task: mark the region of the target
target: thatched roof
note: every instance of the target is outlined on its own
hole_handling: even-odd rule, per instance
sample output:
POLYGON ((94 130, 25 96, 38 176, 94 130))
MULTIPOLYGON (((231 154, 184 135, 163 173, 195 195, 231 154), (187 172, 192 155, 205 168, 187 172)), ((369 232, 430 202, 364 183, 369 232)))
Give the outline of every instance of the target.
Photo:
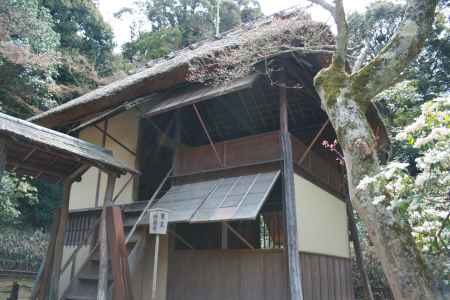
POLYGON ((334 44, 334 39, 329 29, 325 24, 311 20, 309 16, 301 12, 293 10, 280 13, 269 17, 263 18, 252 24, 245 24, 224 34, 221 39, 209 39, 173 53, 166 58, 148 62, 148 67, 138 73, 129 76, 123 79, 92 91, 84 95, 30 119, 32 121, 48 127, 63 126, 77 121, 81 118, 112 108, 127 101, 153 93, 169 89, 186 82, 220 82, 245 76, 250 72, 254 64, 266 57, 272 57, 283 52, 294 48, 299 51, 313 52, 325 45, 334 44))

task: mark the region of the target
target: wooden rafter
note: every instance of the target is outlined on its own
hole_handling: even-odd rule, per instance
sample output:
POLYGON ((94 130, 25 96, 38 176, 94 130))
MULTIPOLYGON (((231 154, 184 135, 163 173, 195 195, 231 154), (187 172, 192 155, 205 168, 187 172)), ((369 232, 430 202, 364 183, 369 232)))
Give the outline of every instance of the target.
POLYGON ((227 222, 223 222, 224 225, 246 245, 250 248, 250 249, 255 250, 254 246, 249 242, 234 228, 229 224, 227 222))
POLYGON ((128 152, 134 156, 136 156, 136 152, 131 149, 127 146, 121 142, 116 138, 106 131, 98 126, 99 125, 94 125, 95 128, 106 135, 109 138, 124 149, 128 152))
POLYGON ((215 154, 218 161, 221 166, 223 166, 223 164, 219 154, 209 133, 207 129, 206 125, 203 120, 195 104, 193 104, 193 107, 197 117, 209 141, 211 147, 215 154))
POLYGON ((322 126, 315 136, 314 138, 308 146, 304 153, 303 154, 298 161, 297 164, 300 166, 302 163, 304 161, 311 150, 313 146, 314 146, 318 139, 329 124, 330 123, 329 118, 322 126))

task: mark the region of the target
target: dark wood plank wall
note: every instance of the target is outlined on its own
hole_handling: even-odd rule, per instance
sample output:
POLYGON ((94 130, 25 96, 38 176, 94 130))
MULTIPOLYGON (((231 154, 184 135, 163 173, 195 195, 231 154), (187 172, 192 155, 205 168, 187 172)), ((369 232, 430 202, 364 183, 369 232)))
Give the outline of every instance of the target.
MULTIPOLYGON (((167 289, 167 300, 196 300, 200 299, 221 300, 288 300, 287 289, 287 279, 284 259, 281 250, 228 250, 194 251, 187 250, 173 252, 169 258, 169 265, 167 289)), ((302 286, 305 300, 354 300, 351 279, 351 263, 350 259, 307 253, 301 253, 302 286)))
MULTIPOLYGON (((174 173, 175 176, 182 176, 201 172, 210 171, 249 165, 258 163, 281 160, 281 149, 279 135, 279 131, 265 133, 219 143, 215 144, 218 153, 223 164, 221 166, 210 145, 206 145, 198 147, 188 147, 184 146, 177 150, 174 173)), ((304 176, 318 184, 323 188, 342 198, 343 192, 343 175, 340 170, 338 163, 330 156, 324 156, 314 151, 310 151, 300 166, 297 163, 306 150, 307 146, 295 137, 291 135, 294 165, 296 172, 304 176)))
POLYGON ((259 162, 279 160, 281 156, 279 140, 279 134, 276 132, 270 132, 228 141, 215 144, 218 153, 223 164, 221 166, 210 145, 206 145, 198 147, 191 147, 183 146, 178 149, 175 163, 174 176, 180 176, 210 170, 225 168, 229 168, 241 166, 259 162))

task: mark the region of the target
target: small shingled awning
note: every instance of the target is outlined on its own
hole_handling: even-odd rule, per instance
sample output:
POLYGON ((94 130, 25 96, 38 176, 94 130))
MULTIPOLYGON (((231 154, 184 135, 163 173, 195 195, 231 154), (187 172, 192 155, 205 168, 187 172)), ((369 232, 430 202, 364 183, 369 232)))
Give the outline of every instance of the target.
POLYGON ((182 184, 173 186, 169 190, 152 208, 159 208, 169 210, 169 222, 188 222, 192 223, 255 219, 273 187, 277 179, 280 175, 280 170, 266 172, 261 172, 247 175, 226 177, 198 182, 182 184))

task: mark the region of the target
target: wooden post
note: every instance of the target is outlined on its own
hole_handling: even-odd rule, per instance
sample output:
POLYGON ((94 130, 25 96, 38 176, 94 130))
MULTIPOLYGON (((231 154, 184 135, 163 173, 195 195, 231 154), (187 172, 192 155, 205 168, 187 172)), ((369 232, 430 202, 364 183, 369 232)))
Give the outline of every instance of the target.
POLYGON ((97 300, 107 300, 108 280, 108 256, 106 218, 106 207, 112 205, 112 201, 113 197, 116 178, 115 174, 110 173, 108 176, 107 185, 104 200, 104 208, 102 213, 100 226, 99 233, 99 253, 100 257, 99 268, 99 274, 98 285, 97 300))
POLYGON ((300 267, 300 261, 297 238, 297 230, 296 207, 295 199, 294 178, 292 148, 290 136, 288 129, 288 113, 287 92, 285 87, 280 87, 280 136, 282 151, 283 162, 282 175, 283 204, 285 229, 285 253, 287 257, 287 261, 289 300, 303 300, 300 267))
POLYGON ((225 222, 222 222, 221 225, 221 249, 226 250, 224 249, 228 249, 228 229, 225 222))
MULTIPOLYGON (((7 153, 5 141, 1 139, 0 140, 0 181, 6 168, 7 157, 7 153)), ((1 188, 2 188, 1 184, 0 187, 1 188)))
POLYGON ((9 300, 18 300, 19 298, 19 288, 20 288, 18 283, 16 282, 18 281, 14 281, 13 284, 11 292, 9 298, 6 299, 9 300))
POLYGON ((159 250, 160 236, 158 233, 155 238, 156 239, 155 243, 154 258, 153 274, 152 291, 152 295, 151 299, 154 300, 156 299, 157 281, 158 266, 159 260, 159 250))
POLYGON ((56 232, 56 236, 49 238, 54 239, 53 262, 51 268, 49 290, 48 299, 53 300, 59 299, 60 272, 64 247, 65 228, 68 218, 69 208, 70 192, 72 184, 72 178, 69 178, 64 181, 63 186, 63 199, 62 206, 58 214, 57 213, 58 220, 56 220, 57 227, 56 232))
POLYGON ((133 298, 131 286, 128 258, 128 252, 125 243, 124 229, 122 217, 122 213, 119 207, 108 206, 105 208, 107 231, 108 249, 110 249, 112 271, 114 283, 113 284, 113 294, 112 299, 117 300, 132 300, 133 298))
POLYGON ((350 236, 353 242, 355 253, 356 258, 358 266, 362 280, 364 291, 364 296, 366 300, 374 300, 374 298, 366 270, 365 269, 362 254, 362 250, 360 244, 357 228, 355 222, 354 214, 352 205, 348 194, 346 197, 346 206, 350 229, 350 236))
MULTIPOLYGON (((53 260, 54 249, 55 243, 55 239, 51 238, 47 247, 46 255, 43 262, 42 262, 36 279, 34 283, 31 298, 33 300, 37 299, 42 300, 46 298, 45 295, 48 294, 49 288, 49 276, 53 260)), ((60 212, 61 208, 57 208, 54 214, 50 232, 50 237, 55 237, 57 232, 60 212)))
MULTIPOLYGON (((98 170, 97 179, 96 191, 95 202, 95 207, 98 207, 99 205, 100 194, 101 178, 102 173, 100 169, 98 170)), ((104 132, 102 132, 102 147, 105 148, 106 144, 106 133, 108 129, 108 120, 105 120, 104 123, 104 132)))

